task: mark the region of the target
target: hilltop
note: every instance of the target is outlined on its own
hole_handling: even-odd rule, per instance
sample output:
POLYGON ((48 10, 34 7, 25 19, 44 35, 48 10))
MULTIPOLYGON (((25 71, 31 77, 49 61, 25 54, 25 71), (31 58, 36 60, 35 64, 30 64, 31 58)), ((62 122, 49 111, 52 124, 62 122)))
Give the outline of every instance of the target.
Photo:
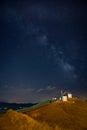
POLYGON ((57 126, 63 129, 76 130, 86 130, 87 128, 87 102, 79 99, 72 99, 67 102, 65 102, 57 101, 50 104, 45 105, 41 107, 34 109, 33 109, 30 111, 23 112, 26 114, 30 116, 34 119, 38 121, 39 122, 45 122, 50 126, 53 128, 55 128, 55 126, 57 126))
POLYGON ((72 99, 67 102, 56 101, 51 103, 48 103, 42 106, 36 107, 38 108, 33 108, 33 109, 22 112, 17 112, 12 110, 8 110, 5 114, 1 114, 0 117, 0 130, 87 130, 87 101, 85 101, 77 99, 72 99))

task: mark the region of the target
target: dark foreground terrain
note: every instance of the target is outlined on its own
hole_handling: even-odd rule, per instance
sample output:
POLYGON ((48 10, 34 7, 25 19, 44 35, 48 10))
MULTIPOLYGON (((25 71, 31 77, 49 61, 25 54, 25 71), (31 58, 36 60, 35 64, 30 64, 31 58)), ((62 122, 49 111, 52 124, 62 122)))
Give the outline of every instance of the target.
POLYGON ((87 130, 87 101, 83 101, 78 99, 73 99, 67 102, 56 101, 48 104, 46 104, 43 106, 38 107, 28 111, 28 110, 24 112, 17 112, 12 110, 8 110, 5 114, 1 114, 0 117, 0 130, 87 130))

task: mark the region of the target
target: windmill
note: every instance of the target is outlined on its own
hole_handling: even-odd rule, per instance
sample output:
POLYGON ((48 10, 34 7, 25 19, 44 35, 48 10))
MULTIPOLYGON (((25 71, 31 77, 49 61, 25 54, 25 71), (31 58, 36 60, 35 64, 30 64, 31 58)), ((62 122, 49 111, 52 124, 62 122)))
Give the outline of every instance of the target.
POLYGON ((60 100, 65 101, 67 101, 67 94, 66 96, 67 92, 65 90, 64 93, 61 89, 61 93, 60 100))
POLYGON ((67 92, 65 90, 64 93, 61 89, 61 97, 67 94, 67 92))

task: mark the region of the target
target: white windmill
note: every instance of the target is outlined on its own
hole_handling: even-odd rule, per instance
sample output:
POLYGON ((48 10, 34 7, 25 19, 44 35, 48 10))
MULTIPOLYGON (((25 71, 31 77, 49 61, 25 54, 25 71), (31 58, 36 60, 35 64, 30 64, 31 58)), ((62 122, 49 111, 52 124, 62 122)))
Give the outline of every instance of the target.
POLYGON ((64 93, 61 89, 61 95, 60 100, 63 101, 67 101, 68 100, 67 96, 67 92, 65 91, 64 93))
POLYGON ((68 94, 68 98, 71 99, 72 97, 72 93, 69 92, 68 94))

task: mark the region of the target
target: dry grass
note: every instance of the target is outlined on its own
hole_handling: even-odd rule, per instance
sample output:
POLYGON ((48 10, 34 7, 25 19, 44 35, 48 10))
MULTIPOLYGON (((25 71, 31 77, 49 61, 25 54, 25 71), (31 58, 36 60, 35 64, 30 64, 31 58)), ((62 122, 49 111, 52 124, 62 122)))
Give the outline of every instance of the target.
POLYGON ((8 110, 5 114, 0 115, 0 130, 87 130, 87 103, 86 101, 82 101, 77 99, 74 99, 66 103, 62 102, 55 102, 48 105, 43 105, 45 106, 41 107, 28 111, 24 113, 20 113, 12 110, 8 110))
POLYGON ((24 114, 16 112, 12 110, 8 110, 10 111, 7 111, 7 113, 1 116, 0 119, 0 130, 38 130, 41 126, 42 125, 30 117, 24 114))
MULTIPOLYGON (((17 112, 12 110, 8 110, 7 113, 0 116, 0 130, 54 130, 44 122, 42 123, 40 123, 36 121, 30 117, 24 114, 20 113, 17 112)), ((57 129, 55 130, 59 130, 61 129, 57 129)))
POLYGON ((77 130, 87 130, 87 103, 86 101, 82 101, 77 99, 72 99, 71 101, 67 102, 55 102, 45 106, 41 107, 37 109, 32 110, 28 112, 24 112, 28 115, 31 116, 31 117, 39 122, 45 122, 50 126, 53 128, 57 127, 57 126, 62 129, 77 130))

